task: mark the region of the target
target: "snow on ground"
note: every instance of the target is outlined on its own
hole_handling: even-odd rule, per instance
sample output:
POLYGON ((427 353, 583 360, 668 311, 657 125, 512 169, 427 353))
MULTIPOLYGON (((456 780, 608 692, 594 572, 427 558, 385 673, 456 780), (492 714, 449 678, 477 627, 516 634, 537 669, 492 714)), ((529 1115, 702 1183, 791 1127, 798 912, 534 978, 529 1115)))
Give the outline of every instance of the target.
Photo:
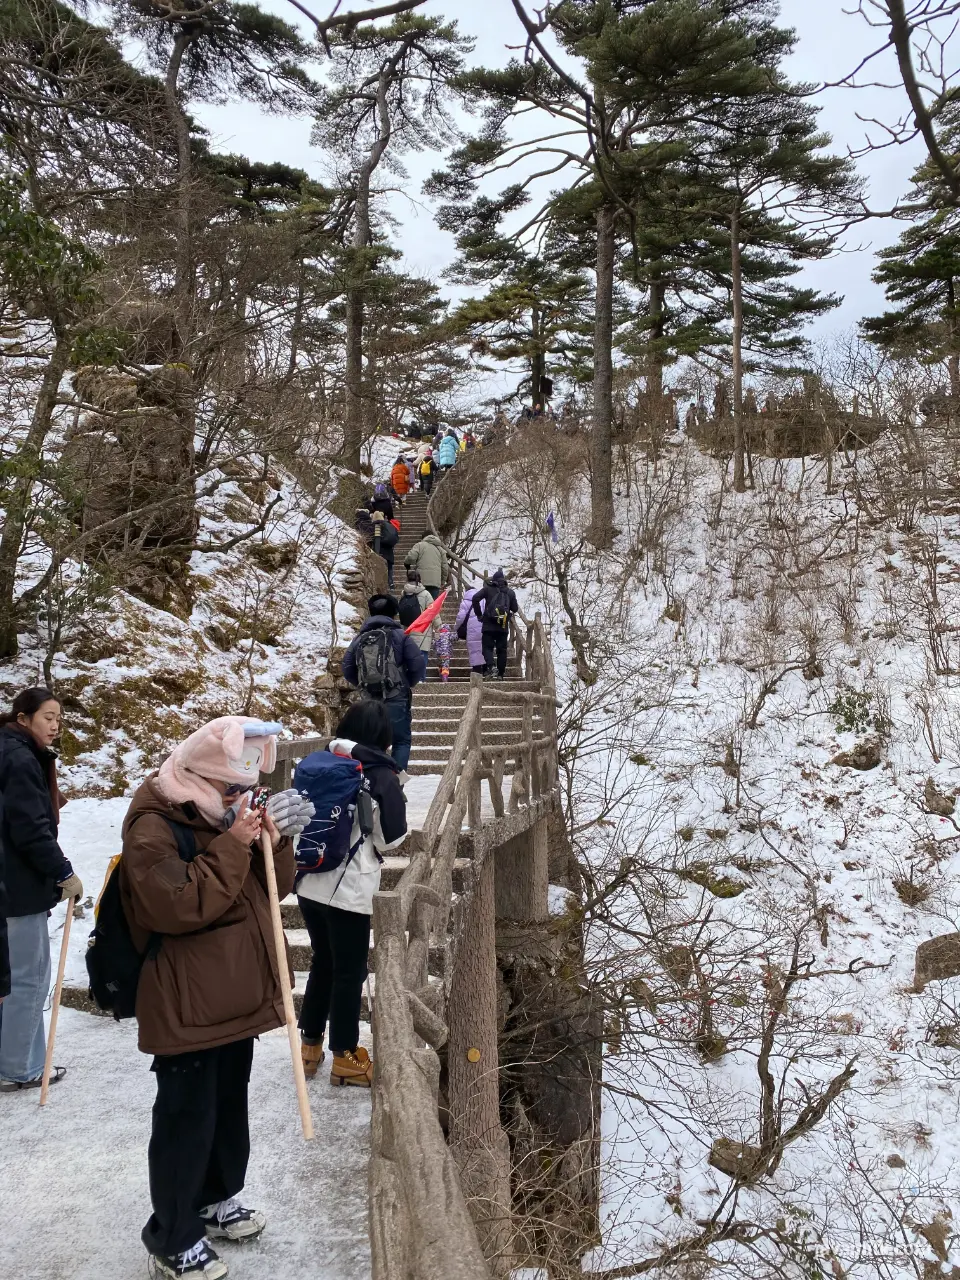
MULTIPOLYGON (((0 1183, 4 1188, 0 1276, 31 1280, 123 1280, 146 1271, 146 1257, 138 1236, 149 1211, 146 1154, 154 1089, 148 1058, 137 1050, 135 1022, 118 1023, 65 1008, 60 1013, 55 1061, 69 1069, 65 1080, 51 1090, 48 1105, 41 1111, 36 1092, 0 1096, 0 1183), (57 1206, 57 1230, 47 1230, 37 1218, 37 1205, 57 1206)), ((285 1028, 262 1037, 255 1051, 250 1104, 252 1151, 245 1201, 265 1210, 270 1224, 261 1242, 242 1250, 223 1249, 237 1280, 268 1280, 297 1275, 336 1280, 348 1275, 361 1280, 370 1275, 366 1212, 370 1097, 361 1090, 330 1088, 323 1072, 309 1086, 317 1138, 309 1144, 302 1139, 285 1028)), ((62 812, 61 841, 91 898, 98 894, 109 858, 118 851, 126 798, 73 800, 62 812)), ((94 913, 88 908, 83 919, 73 921, 66 981, 85 986, 84 952, 94 913)), ((65 911, 61 906, 49 918, 55 969, 60 948, 65 911)), ((360 1030, 369 1048, 369 1027, 360 1030)))
MULTIPOLYGON (((0 1180, 3 1186, 3 1240, 0 1249, 0 1273, 8 1280, 120 1280, 146 1274, 147 1260, 139 1234, 150 1212, 146 1157, 154 1085, 148 1058, 136 1049, 136 1026, 63 1009, 59 1021, 56 1061, 69 1069, 67 1077, 50 1091, 48 1104, 41 1110, 36 1092, 0 1095, 0 1180)), ((284 1280, 288 1277, 310 1277, 314 1280, 366 1280, 370 1273, 367 1227, 366 1169, 369 1144, 370 1093, 330 1087, 322 1073, 309 1085, 316 1137, 310 1144, 302 1139, 285 1030, 262 1037, 255 1050, 250 1092, 251 1156, 243 1202, 265 1211, 269 1223, 260 1241, 244 1247, 225 1245, 220 1250, 236 1280, 284 1280)))
MULTIPOLYGON (((565 787, 579 852, 591 864, 600 905, 588 921, 589 971, 604 999, 607 1028, 603 1113, 603 1242, 589 1266, 628 1266, 693 1235, 715 1214, 765 1226, 751 1274, 827 1275, 891 1279, 941 1274, 932 1243, 960 1192, 959 980, 930 984, 923 996, 910 993, 916 946, 960 925, 960 825, 926 811, 927 778, 947 797, 960 790, 960 686, 936 667, 958 669, 955 612, 960 602, 960 519, 955 508, 911 509, 900 466, 881 441, 827 492, 821 461, 756 461, 757 490, 740 496, 720 487, 720 466, 681 440, 671 442, 654 471, 638 452, 618 481, 615 554, 596 556, 583 539, 588 496, 574 442, 517 465, 490 488, 472 553, 481 563, 506 565, 528 614, 539 607, 551 626, 557 668, 565 787), (856 1073, 825 1117, 786 1148, 776 1173, 731 1196, 732 1180, 706 1163, 716 1138, 757 1143, 760 1131, 758 1050, 796 946, 803 976, 792 984, 773 1037, 770 1065, 784 1132, 849 1062, 856 1073), (865 772, 831 761, 874 736, 881 762, 865 772), (544 522, 552 509, 560 539, 553 543, 544 522)), ((716 1259, 731 1262, 737 1245, 712 1246, 716 1259)))

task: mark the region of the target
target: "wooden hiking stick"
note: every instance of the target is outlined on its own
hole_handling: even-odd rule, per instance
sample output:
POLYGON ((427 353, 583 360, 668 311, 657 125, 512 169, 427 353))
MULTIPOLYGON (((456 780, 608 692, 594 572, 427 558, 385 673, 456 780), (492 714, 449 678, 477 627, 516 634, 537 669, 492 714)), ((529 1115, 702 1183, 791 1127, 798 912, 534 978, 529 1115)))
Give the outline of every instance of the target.
POLYGON ((278 967, 292 1063, 304 1138, 309 1141, 315 1137, 301 1054, 288 966, 287 962, 285 937, 282 922, 271 838, 266 830, 262 828, 260 837, 261 847, 263 851, 278 967))
POLYGON ((73 897, 68 900, 61 944, 57 975, 53 998, 42 1079, 40 1098, 40 1106, 45 1105, 48 1093, 54 1052, 59 1010, 74 907, 78 899, 73 897))

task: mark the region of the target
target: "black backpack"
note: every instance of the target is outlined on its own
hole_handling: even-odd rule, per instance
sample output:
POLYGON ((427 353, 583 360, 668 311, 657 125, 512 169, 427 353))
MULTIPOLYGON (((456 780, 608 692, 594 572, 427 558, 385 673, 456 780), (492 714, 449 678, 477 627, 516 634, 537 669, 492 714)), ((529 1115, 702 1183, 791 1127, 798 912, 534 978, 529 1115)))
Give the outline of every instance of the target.
POLYGON ((492 589, 488 588, 488 594, 484 614, 485 618, 489 617, 502 630, 508 630, 511 601, 511 596, 509 588, 498 586, 492 589))
MULTIPOLYGON (((139 978, 144 961, 148 958, 155 958, 160 951, 163 934, 151 934, 145 951, 141 953, 135 946, 121 900, 120 881, 121 854, 111 860, 95 911, 95 926, 89 937, 86 955, 90 997, 102 1011, 112 1013, 116 1021, 134 1016, 139 978)), ((196 855, 196 843, 192 828, 165 818, 173 833, 181 861, 191 862, 196 855)))
POLYGON ((356 653, 359 687, 372 698, 386 700, 396 696, 408 688, 408 683, 398 665, 390 629, 385 627, 377 627, 362 633, 359 639, 356 653))
POLYGON ((403 593, 398 602, 399 619, 404 628, 408 627, 420 616, 422 609, 417 594, 403 593))

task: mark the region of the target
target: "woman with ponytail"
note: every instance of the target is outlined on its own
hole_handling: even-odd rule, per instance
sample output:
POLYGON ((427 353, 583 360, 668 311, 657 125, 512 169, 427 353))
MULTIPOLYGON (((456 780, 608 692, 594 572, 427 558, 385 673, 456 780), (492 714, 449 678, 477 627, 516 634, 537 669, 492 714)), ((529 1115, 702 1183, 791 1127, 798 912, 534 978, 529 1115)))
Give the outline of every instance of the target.
MULTIPOLYGON (((0 1004, 0 1091, 11 1092, 40 1086, 45 1053, 43 1011, 50 985, 49 913, 58 902, 82 895, 82 885, 59 846, 57 837, 59 810, 64 802, 57 787, 54 742, 60 731, 61 704, 48 688, 30 688, 17 695, 10 712, 0 716, 0 799, 2 803, 2 839, 5 855, 5 905, 10 967, 10 993, 0 1004)), ((59 1082, 66 1073, 65 1068, 55 1067, 50 1082, 59 1082)))

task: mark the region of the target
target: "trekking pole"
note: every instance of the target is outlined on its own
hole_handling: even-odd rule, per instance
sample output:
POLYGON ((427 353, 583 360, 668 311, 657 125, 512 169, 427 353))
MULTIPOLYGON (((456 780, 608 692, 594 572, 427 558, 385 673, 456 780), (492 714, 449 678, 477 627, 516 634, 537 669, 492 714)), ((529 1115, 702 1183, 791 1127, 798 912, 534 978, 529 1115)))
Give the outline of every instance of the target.
POLYGON ((40 1095, 40 1106, 45 1105, 48 1093, 51 1074, 60 1003, 74 907, 78 899, 72 896, 68 901, 61 944, 57 975, 53 998, 40 1095))
POLYGON ((304 1140, 313 1140, 314 1132, 299 1042, 289 970, 287 965, 285 936, 282 922, 271 838, 264 828, 260 837, 264 857, 279 976, 292 1063, 304 1140))

